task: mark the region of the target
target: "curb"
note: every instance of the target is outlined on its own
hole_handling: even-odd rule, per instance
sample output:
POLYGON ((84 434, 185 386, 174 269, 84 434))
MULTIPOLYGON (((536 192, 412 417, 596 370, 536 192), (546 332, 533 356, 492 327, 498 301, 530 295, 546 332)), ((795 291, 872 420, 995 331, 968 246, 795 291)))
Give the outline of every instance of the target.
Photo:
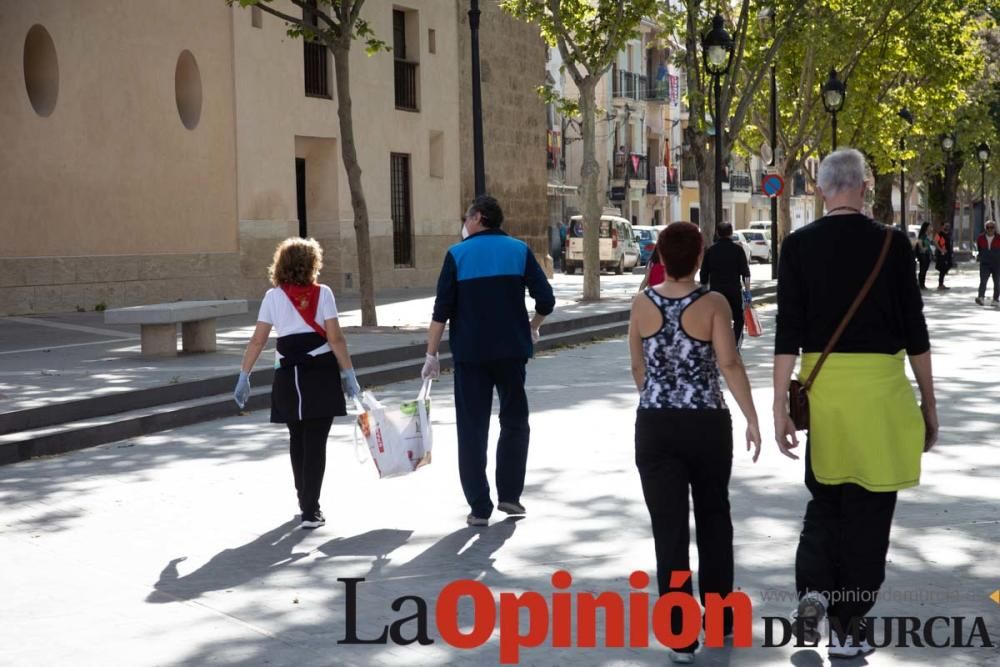
MULTIPOLYGON (((239 415, 230 395, 233 378, 229 375, 172 385, 133 391, 113 396, 88 399, 0 414, 0 465, 60 454, 213 420, 239 415)), ((569 345, 582 344, 627 334, 629 311, 628 307, 604 313, 555 322, 545 326, 546 334, 535 347, 539 351, 553 350, 569 345)), ((364 386, 373 387, 420 378, 426 348, 421 343, 354 355, 359 380, 364 386)), ((273 369, 262 369, 251 374, 252 385, 259 388, 252 393, 244 412, 269 409, 273 369)), ((772 303, 777 295, 775 287, 755 292, 756 303, 772 303)), ((449 354, 441 358, 442 370, 453 366, 449 354)), ((447 341, 442 344, 442 352, 447 353, 447 341)))

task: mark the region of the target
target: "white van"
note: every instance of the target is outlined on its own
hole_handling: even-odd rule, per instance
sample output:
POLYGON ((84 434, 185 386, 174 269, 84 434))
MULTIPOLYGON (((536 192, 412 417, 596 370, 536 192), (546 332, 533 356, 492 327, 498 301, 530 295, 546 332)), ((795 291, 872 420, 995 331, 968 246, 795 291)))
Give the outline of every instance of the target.
MULTIPOLYGON (((605 214, 601 216, 600 229, 600 270, 612 270, 619 275, 636 267, 639 262, 640 252, 639 245, 630 222, 619 216, 605 214)), ((584 249, 583 229, 584 225, 582 215, 578 215, 570 218, 565 257, 565 272, 570 275, 583 266, 584 249)))
POLYGON ((747 229, 754 230, 758 230, 771 231, 771 220, 759 220, 757 221, 751 221, 749 224, 747 229))

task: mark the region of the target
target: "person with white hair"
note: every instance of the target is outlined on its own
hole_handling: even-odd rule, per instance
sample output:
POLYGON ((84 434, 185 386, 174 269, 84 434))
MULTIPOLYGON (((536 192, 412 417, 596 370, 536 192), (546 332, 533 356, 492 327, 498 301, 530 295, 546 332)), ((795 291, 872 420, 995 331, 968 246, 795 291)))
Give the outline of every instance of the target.
POLYGON ((996 232, 996 222, 992 220, 987 220, 984 225, 984 232, 978 236, 977 241, 978 260, 980 265, 980 282, 975 302, 980 306, 984 305, 984 299, 988 282, 992 276, 993 284, 993 295, 992 304, 994 308, 1000 307, 1000 237, 996 232))
POLYGON ((822 621, 830 619, 830 657, 852 657, 872 651, 863 619, 871 609, 884 579, 890 531, 898 491, 919 484, 921 455, 935 444, 938 429, 929 339, 911 246, 906 233, 879 224, 861 213, 867 186, 864 157, 855 149, 841 149, 824 158, 818 173, 818 188, 827 208, 826 215, 788 236, 780 252, 775 343, 774 392, 775 438, 781 453, 796 460, 797 430, 808 429, 805 456, 805 483, 812 496, 806 508, 796 557, 797 631, 803 641, 819 641, 822 621), (907 354, 921 394, 919 407, 903 365, 907 354), (800 353, 802 385, 792 385, 791 377, 800 353), (803 387, 809 403, 801 401, 803 387))

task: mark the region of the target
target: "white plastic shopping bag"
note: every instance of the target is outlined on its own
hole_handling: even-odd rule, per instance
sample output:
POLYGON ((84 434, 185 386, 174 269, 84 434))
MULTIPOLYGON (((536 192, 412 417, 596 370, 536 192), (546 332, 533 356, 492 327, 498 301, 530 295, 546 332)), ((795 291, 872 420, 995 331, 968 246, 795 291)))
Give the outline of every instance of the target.
POLYGON ((426 380, 415 400, 402 402, 398 408, 390 408, 380 402, 369 392, 364 392, 359 407, 364 411, 357 417, 357 425, 367 444, 380 478, 385 478, 405 475, 431 462, 432 434, 429 418, 431 380, 426 380))

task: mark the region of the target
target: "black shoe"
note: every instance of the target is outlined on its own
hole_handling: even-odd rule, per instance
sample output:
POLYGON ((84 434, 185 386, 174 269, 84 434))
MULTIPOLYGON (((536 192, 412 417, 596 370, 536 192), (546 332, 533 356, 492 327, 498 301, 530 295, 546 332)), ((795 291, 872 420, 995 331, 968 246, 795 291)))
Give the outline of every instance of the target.
POLYGON ((498 503, 497 509, 511 515, 522 515, 526 514, 526 510, 524 506, 518 502, 504 501, 498 503))
POLYGON ((326 525, 325 517, 321 511, 316 511, 315 513, 309 514, 303 514, 301 523, 300 524, 300 528, 305 529, 314 529, 326 525))

